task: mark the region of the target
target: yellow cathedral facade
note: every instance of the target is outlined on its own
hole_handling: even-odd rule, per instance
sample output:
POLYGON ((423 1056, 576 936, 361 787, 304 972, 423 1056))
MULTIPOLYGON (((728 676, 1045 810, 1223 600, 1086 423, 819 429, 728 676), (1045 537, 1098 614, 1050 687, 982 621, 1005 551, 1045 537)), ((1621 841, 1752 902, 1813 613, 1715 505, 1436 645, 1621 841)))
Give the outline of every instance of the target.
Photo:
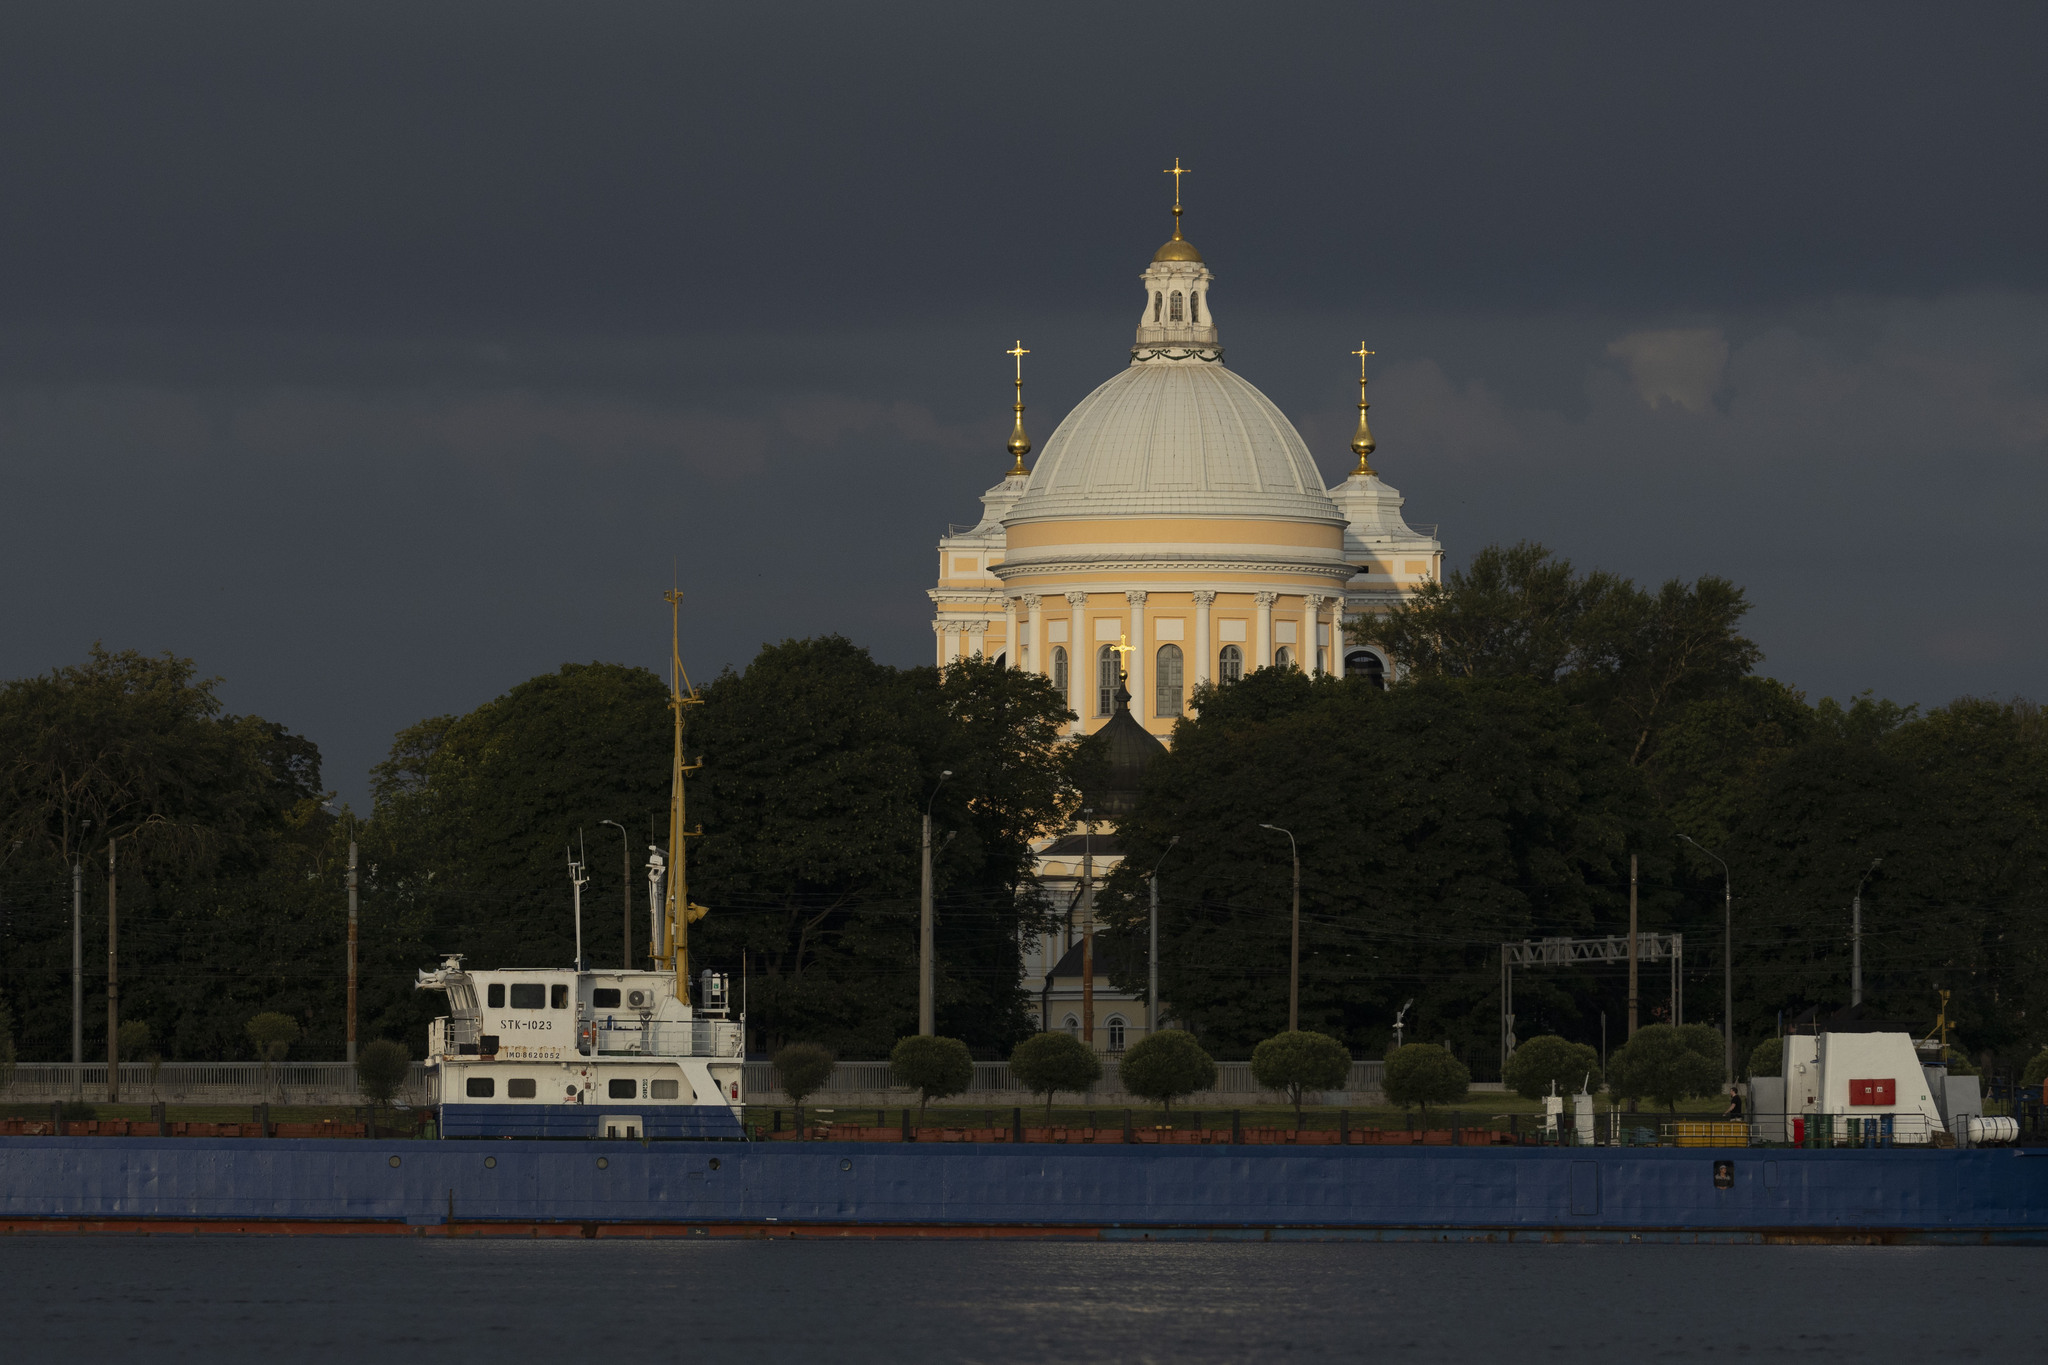
POLYGON ((1017 415, 1010 472, 983 495, 980 521, 939 540, 939 578, 931 593, 937 664, 980 655, 1045 675, 1068 697, 1076 735, 1092 733, 1111 719, 1120 667, 1127 675, 1131 713, 1150 733, 1166 738, 1198 684, 1231 682, 1265 666, 1388 680, 1398 664, 1368 645, 1346 645, 1344 622, 1385 609, 1441 575, 1442 550, 1433 528, 1419 532, 1402 520, 1403 497, 1372 470, 1362 347, 1355 468, 1328 488, 1297 429, 1270 399, 1225 364, 1212 294, 1213 276, 1194 244, 1182 237, 1177 194, 1173 232, 1142 274, 1142 310, 1127 365, 1081 401, 1057 427, 1032 468, 1022 418, 1022 343, 1017 344, 1017 415))

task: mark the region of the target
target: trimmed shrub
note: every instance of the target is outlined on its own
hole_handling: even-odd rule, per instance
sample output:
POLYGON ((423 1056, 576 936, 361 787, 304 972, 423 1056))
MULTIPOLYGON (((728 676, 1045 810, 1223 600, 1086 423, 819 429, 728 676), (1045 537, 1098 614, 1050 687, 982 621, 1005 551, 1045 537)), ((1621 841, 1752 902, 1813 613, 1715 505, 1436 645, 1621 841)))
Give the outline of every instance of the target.
POLYGON ((359 1051, 356 1067, 359 1088, 375 1107, 389 1106, 408 1078, 411 1060, 409 1050, 404 1044, 388 1039, 379 1039, 371 1042, 359 1051))
POLYGON ((829 1049, 814 1043, 799 1042, 787 1045, 774 1054, 771 1062, 784 1093, 788 1095, 796 1109, 797 1130, 802 1132, 804 1100, 828 1083, 836 1063, 836 1057, 829 1049))
POLYGON ((1012 1052, 1010 1063, 1013 1077, 1026 1089, 1046 1096, 1047 1117, 1049 1122, 1054 1094, 1059 1091, 1086 1092, 1102 1078, 1103 1070, 1100 1059, 1091 1048, 1072 1035, 1062 1032, 1043 1032, 1021 1041, 1012 1052))
POLYGON ((1602 1085, 1602 1073, 1597 1050, 1588 1045, 1573 1043, 1557 1035, 1546 1035, 1519 1042, 1509 1059, 1502 1078, 1508 1087, 1526 1099, 1537 1099, 1553 1093, 1566 1094, 1577 1093, 1583 1084, 1595 1092, 1602 1085))
POLYGON ((1253 1074, 1263 1088, 1286 1092, 1295 1108, 1297 1129, 1301 1126, 1304 1091, 1342 1089, 1348 1081, 1353 1057, 1339 1040, 1313 1030, 1284 1032, 1257 1044, 1251 1059, 1253 1074))
POLYGON ((915 1035, 899 1039, 891 1054, 891 1066, 898 1084, 919 1089, 921 1119, 930 1100, 951 1097, 968 1089, 973 1079, 973 1062, 965 1043, 958 1039, 915 1035))
POLYGON ((1216 1064, 1190 1033, 1174 1029, 1151 1034, 1130 1047, 1120 1059, 1118 1071, 1123 1085, 1130 1093, 1161 1103, 1170 1114, 1172 1101, 1214 1086, 1217 1074, 1216 1064))
POLYGON ((1674 1112, 1677 1100, 1718 1094, 1723 1083, 1722 1038, 1708 1026, 1658 1024, 1643 1027, 1610 1057, 1609 1086, 1617 1096, 1634 1100, 1647 1099, 1674 1112))
POLYGON ((1453 1103, 1463 1100, 1469 1092, 1470 1072, 1466 1065, 1441 1045, 1415 1042, 1397 1049, 1385 1059, 1383 1088, 1390 1102, 1405 1107, 1411 1104, 1421 1108, 1426 1125, 1428 1105, 1453 1103))

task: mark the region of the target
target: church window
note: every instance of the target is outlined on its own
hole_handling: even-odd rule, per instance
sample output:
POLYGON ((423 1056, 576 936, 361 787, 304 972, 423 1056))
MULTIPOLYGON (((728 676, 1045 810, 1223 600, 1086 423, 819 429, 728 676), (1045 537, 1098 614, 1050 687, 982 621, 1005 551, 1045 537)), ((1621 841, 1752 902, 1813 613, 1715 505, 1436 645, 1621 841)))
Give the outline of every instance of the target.
POLYGON ((1164 644, 1157 651, 1155 673, 1155 715, 1162 717, 1179 716, 1182 712, 1183 688, 1183 656, 1180 648, 1173 644, 1164 644))
POLYGON ((1108 1050, 1113 1053, 1120 1053, 1125 1050, 1126 1030, 1126 1021, 1119 1015, 1113 1015, 1107 1020, 1108 1050))
POLYGON ((1315 654, 1315 667, 1318 675, 1328 673, 1328 649, 1318 647, 1315 654))
POLYGON ((1069 689, 1068 658, 1067 650, 1062 646, 1054 646, 1051 653, 1052 671, 1052 681, 1055 688, 1064 696, 1069 689))
POLYGON ((1112 715, 1114 710, 1114 700, 1120 681, 1119 660, 1114 646, 1104 645, 1098 650, 1098 696, 1097 715, 1104 717, 1112 715))
POLYGON ((1218 682, 1223 683, 1233 683, 1241 680, 1243 672, 1243 652, 1237 645, 1225 645, 1220 651, 1218 661, 1218 682))
POLYGON ((1385 688, 1385 664, 1375 653, 1363 649, 1348 653, 1345 657, 1345 668, 1348 676, 1363 677, 1374 687, 1385 688))
POLYGON ((1163 293, 1155 291, 1152 314, 1152 320, 1155 325, 1160 322, 1163 303, 1163 293))
POLYGON ((1183 322, 1183 294, 1179 291, 1173 291, 1170 298, 1170 309, 1169 320, 1175 323, 1183 322))
POLYGON ((1190 311, 1190 321, 1195 324, 1200 325, 1200 295, 1198 290, 1189 294, 1190 311))
POLYGON ((1079 1019, 1070 1013, 1065 1019, 1063 1026, 1070 1036, 1079 1037, 1079 1019))
POLYGON ((1276 650, 1274 658, 1274 666, 1283 669, 1295 667, 1294 652, 1290 647, 1282 646, 1276 650))

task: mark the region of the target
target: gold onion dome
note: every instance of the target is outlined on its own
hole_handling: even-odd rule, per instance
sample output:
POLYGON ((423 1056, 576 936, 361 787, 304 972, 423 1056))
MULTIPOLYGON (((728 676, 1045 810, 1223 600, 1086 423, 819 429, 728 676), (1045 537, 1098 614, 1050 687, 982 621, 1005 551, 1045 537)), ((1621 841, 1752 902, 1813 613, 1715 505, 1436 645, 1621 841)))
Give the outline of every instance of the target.
POLYGON ((1153 258, 1155 262, 1177 261, 1201 263, 1203 258, 1194 244, 1184 239, 1180 234, 1177 220, 1173 238, 1160 247, 1153 258))

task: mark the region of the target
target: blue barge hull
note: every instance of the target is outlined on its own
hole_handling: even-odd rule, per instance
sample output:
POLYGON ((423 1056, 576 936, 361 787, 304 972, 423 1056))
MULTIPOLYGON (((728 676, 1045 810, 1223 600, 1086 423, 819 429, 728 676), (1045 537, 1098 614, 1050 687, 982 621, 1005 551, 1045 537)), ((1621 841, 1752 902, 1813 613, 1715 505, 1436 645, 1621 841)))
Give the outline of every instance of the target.
POLYGON ((0 1143, 0 1231, 410 1231, 422 1235, 1031 1235, 1124 1238, 1243 1237, 1722 1240, 1975 1241, 2048 1243, 2048 1149, 1914 1150, 1168 1147, 1080 1145, 537 1141, 447 1142, 111 1138, 13 1138, 0 1143))

